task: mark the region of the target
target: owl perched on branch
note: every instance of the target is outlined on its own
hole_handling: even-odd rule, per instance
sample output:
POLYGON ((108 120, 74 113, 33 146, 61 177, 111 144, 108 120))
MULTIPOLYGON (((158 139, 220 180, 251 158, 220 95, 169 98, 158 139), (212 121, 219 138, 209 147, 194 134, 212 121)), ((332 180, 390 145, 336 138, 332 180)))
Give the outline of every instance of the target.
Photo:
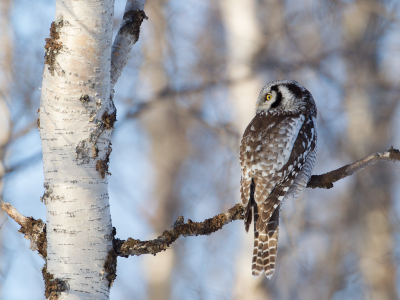
POLYGON ((282 80, 270 83, 261 90, 256 105, 256 115, 247 127, 243 135, 240 148, 241 178, 241 201, 245 208, 245 228, 248 233, 254 214, 254 247, 252 265, 252 274, 258 277, 263 271, 268 279, 272 277, 275 267, 277 252, 279 225, 279 215, 282 202, 289 196, 296 198, 305 188, 311 176, 317 153, 317 131, 316 124, 317 108, 310 92, 295 81, 282 80))

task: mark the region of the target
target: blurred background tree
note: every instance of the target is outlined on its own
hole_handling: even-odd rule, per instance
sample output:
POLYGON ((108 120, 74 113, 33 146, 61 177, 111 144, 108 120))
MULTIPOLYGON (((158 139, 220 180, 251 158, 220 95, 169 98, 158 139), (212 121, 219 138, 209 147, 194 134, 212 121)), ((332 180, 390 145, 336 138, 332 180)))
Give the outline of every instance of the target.
MULTIPOLYGON (((199 222, 225 210, 239 202, 240 167, 238 161, 238 148, 242 132, 254 114, 254 105, 261 87, 272 80, 295 79, 312 92, 318 107, 319 151, 314 174, 319 174, 352 162, 374 152, 400 146, 400 60, 400 3, 396 0, 322 0, 281 1, 277 0, 229 0, 209 1, 147 0, 145 10, 150 20, 143 22, 140 39, 117 85, 114 99, 118 110, 118 121, 114 132, 110 168, 110 198, 113 221, 119 238, 153 239, 171 226, 179 215, 199 222)), ((336 184, 332 190, 307 190, 296 202, 283 204, 277 272, 271 281, 251 277, 252 234, 246 235, 242 222, 234 222, 210 236, 181 238, 167 251, 154 256, 118 258, 118 276, 111 291, 111 299, 397 299, 399 294, 398 263, 400 222, 399 187, 400 173, 397 165, 382 162, 336 184)), ((7 0, 0 2, 0 159, 0 181, 3 199, 17 207, 25 215, 45 219, 45 208, 38 198, 44 193, 40 141, 36 125, 43 65, 43 48, 54 14, 54 1, 7 0)), ((16 224, 2 214, 0 218, 0 299, 43 299, 42 260, 30 251, 16 224)), ((116 0, 115 31, 120 23, 125 3, 116 0)))

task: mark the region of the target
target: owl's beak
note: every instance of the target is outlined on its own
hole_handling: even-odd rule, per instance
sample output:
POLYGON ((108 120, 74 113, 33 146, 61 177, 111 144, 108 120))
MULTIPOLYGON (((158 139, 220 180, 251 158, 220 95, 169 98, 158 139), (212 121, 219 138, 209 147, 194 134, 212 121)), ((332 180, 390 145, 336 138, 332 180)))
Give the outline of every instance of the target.
POLYGON ((256 108, 258 108, 259 104, 260 103, 256 103, 256 108))

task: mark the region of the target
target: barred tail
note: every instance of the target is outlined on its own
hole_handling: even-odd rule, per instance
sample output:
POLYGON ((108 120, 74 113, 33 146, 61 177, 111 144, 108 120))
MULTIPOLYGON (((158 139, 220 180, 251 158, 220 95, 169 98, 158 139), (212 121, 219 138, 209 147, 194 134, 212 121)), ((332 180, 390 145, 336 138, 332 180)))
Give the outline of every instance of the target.
MULTIPOLYGON (((252 267, 252 272, 253 276, 259 276, 264 270, 266 278, 270 279, 274 273, 277 254, 277 250, 279 229, 279 218, 280 206, 279 204, 273 213, 267 225, 264 230, 260 231, 256 230, 256 226, 254 226, 254 245, 252 267)), ((254 224, 256 224, 259 217, 257 206, 254 206, 254 224)))

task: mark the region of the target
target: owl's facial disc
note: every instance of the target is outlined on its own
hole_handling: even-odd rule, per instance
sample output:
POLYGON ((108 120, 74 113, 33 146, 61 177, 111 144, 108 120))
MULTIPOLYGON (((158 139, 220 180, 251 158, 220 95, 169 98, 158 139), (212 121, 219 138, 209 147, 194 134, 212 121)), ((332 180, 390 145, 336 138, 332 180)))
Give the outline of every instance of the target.
POLYGON ((271 108, 275 108, 279 106, 279 105, 282 101, 282 95, 280 91, 278 90, 276 86, 274 86, 270 89, 264 90, 260 95, 258 100, 256 104, 256 112, 265 111, 271 108))

